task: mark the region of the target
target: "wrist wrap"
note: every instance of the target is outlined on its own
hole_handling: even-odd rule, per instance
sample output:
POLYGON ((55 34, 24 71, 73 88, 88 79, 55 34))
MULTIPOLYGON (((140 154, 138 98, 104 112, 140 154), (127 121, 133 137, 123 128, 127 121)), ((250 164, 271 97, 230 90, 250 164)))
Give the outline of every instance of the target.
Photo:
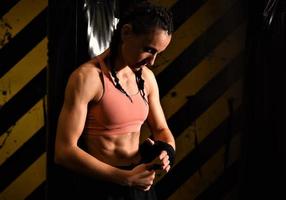
POLYGON ((175 151, 173 147, 169 144, 165 142, 161 141, 155 141, 155 144, 153 145, 146 141, 145 141, 140 145, 139 149, 141 156, 141 162, 146 163, 153 161, 156 157, 160 155, 161 152, 165 150, 167 153, 169 157, 170 165, 172 167, 174 163, 175 159, 175 151))

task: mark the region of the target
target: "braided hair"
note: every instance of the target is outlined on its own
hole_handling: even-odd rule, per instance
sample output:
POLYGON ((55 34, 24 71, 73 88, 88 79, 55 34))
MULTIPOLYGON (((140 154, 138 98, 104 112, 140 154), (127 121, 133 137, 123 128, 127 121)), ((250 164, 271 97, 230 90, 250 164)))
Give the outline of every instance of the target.
MULTIPOLYGON (((110 54, 111 74, 115 81, 115 87, 127 96, 132 103, 132 99, 122 87, 120 84, 114 68, 115 64, 115 60, 118 53, 118 48, 121 42, 121 28, 126 24, 130 24, 134 33, 139 35, 142 34, 147 34, 155 28, 160 28, 166 31, 170 35, 173 31, 173 27, 172 14, 165 8, 151 4, 150 2, 144 1, 131 6, 125 13, 123 13, 120 17, 119 21, 116 28, 113 33, 111 40, 110 47, 110 54)), ((135 72, 136 80, 138 88, 143 99, 147 103, 144 90, 144 81, 142 77, 142 68, 135 72)))

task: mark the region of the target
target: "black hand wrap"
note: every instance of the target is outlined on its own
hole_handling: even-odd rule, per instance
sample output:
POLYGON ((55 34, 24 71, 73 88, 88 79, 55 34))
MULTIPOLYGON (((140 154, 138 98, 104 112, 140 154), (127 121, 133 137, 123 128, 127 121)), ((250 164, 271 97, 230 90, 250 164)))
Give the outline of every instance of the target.
MULTIPOLYGON (((155 158, 159 156, 161 152, 165 150, 167 153, 169 157, 170 165, 172 167, 174 163, 175 159, 175 151, 173 147, 169 144, 165 142, 159 141, 155 141, 155 144, 153 145, 146 141, 144 141, 140 146, 139 150, 141 155, 141 162, 146 163, 153 161, 155 158)), ((156 166, 155 168, 157 168, 156 166)))

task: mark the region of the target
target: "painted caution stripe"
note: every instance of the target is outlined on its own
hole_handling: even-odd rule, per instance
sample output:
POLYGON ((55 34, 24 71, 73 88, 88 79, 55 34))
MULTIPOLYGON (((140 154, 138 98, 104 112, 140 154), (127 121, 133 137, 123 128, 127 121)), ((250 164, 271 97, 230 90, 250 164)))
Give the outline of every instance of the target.
POLYGON ((2 18, 2 16, 8 12, 14 5, 20 1, 21 0, 0 0, 0 18, 2 18))
POLYGON ((226 14, 223 16, 205 32, 203 33, 188 48, 171 63, 162 72, 158 74, 157 78, 161 96, 165 96, 172 88, 175 85, 187 74, 204 58, 209 55, 212 50, 228 35, 236 29, 243 21, 243 17, 239 17, 241 16, 240 9, 238 9, 238 5, 234 5, 232 9, 228 10, 226 14), (203 45, 204 48, 201 48, 202 43, 203 45), (176 74, 176 76, 173 75, 176 74))
POLYGON ((30 140, 29 140, 25 143, 11 156, 0 166, 0 180, 1 178, 0 187, 0 193, 7 187, 30 166, 38 157, 46 151, 45 146, 46 148, 46 136, 45 127, 42 127, 39 131, 32 136, 30 140))
POLYGON ((21 0, 8 11, 1 19, 4 23, 4 25, 0 27, 0 37, 1 35, 0 42, 0 49, 4 46, 19 32, 36 16, 44 9, 47 7, 48 1, 46 0, 21 0))
POLYGON ((0 199, 23 199, 31 194, 36 194, 39 187, 45 182, 46 161, 45 157, 46 135, 44 122, 43 99, 46 93, 47 42, 47 38, 45 38, 47 33, 47 0, 25 0, 17 1, 11 0, 2 7, 4 0, 0 1, 0 12, 1 16, 0 23, 0 100, 0 142, 1 147, 0 156, 0 199))
MULTIPOLYGON (((195 150, 197 145, 196 142, 199 144, 217 127, 222 123, 223 123, 225 119, 229 118, 230 112, 228 108, 227 101, 230 99, 234 99, 234 103, 233 108, 235 111, 241 105, 242 85, 241 79, 235 83, 221 96, 210 106, 209 106, 207 110, 197 117, 195 121, 190 124, 176 139, 176 160, 175 165, 179 162, 192 151, 195 150)), ((163 177, 159 177, 156 181, 157 183, 163 177)))
MULTIPOLYGON (((228 110, 227 101, 232 98, 234 99, 234 109, 237 110, 241 104, 242 82, 238 81, 222 96, 209 107, 207 111, 197 118, 180 136, 176 138, 177 149, 176 158, 176 164, 183 160, 190 152, 194 151, 198 151, 199 154, 204 152, 206 150, 199 148, 199 152, 196 145, 195 138, 197 134, 198 139, 198 143, 200 143, 207 138, 210 133, 219 125, 223 123, 229 123, 229 117, 230 111, 228 110)), ((197 177, 200 179, 193 178, 186 183, 180 186, 177 190, 172 196, 178 196, 183 189, 189 195, 188 189, 192 191, 188 199, 195 199, 190 197, 199 195, 203 188, 206 188, 206 186, 201 185, 197 182, 203 179, 206 185, 209 182, 213 182, 214 177, 209 177, 205 174, 209 172, 200 167, 195 174, 201 174, 205 177, 197 177), (174 194, 179 193, 176 195, 174 194)), ((238 154, 239 150, 236 145, 232 144, 230 145, 232 154, 228 156, 232 159, 238 155, 234 156, 234 153, 238 154)), ((222 172, 217 171, 213 171, 210 175, 219 176, 222 172)), ((224 168, 224 163, 222 160, 218 169, 223 170, 224 168)), ((223 134, 228 133, 227 127, 223 134)), ((224 141, 226 141, 226 136, 224 136, 224 141)), ((215 165, 211 165, 211 166, 215 168, 215 165)), ((231 163, 229 160, 227 164, 231 163)), ((208 169, 211 171, 214 169, 208 169)), ((184 199, 183 197, 180 199, 184 199)))
MULTIPOLYGON (((238 11, 242 9, 236 9, 238 8, 242 8, 239 6, 240 7, 235 6, 237 7, 233 7, 237 12, 230 11, 224 16, 228 16, 227 17, 223 17, 223 19, 230 17, 231 19, 236 18, 234 19, 238 19, 234 21, 236 22, 234 26, 233 26, 230 24, 225 22, 228 22, 228 20, 223 21, 221 20, 216 24, 214 25, 217 27, 219 23, 224 24, 224 25, 219 28, 225 29, 225 27, 235 28, 241 23, 243 19, 242 15, 234 15, 240 13, 238 11), (231 26, 228 26, 229 25, 231 26)), ((186 111, 185 113, 186 113, 181 119, 181 120, 188 119, 190 114, 192 113, 190 109, 189 111, 189 116, 186 111)), ((241 63, 236 65, 237 67, 241 67, 243 66, 241 62, 239 61, 242 61, 242 57, 241 56, 237 56, 241 58, 239 59, 234 59, 237 60, 241 63)), ((238 41, 243 41, 243 38, 238 38, 237 37, 238 41)), ((178 188, 181 186, 179 185, 174 186, 178 188)), ((226 82, 225 85, 228 85, 229 83, 230 82, 226 82)), ((221 77, 225 75, 227 76, 227 73, 223 75, 221 75, 221 77)), ((229 66, 233 65, 233 63, 230 63, 229 66)), ((178 137, 176 140, 176 144, 178 141, 178 137)), ((194 104, 193 107, 196 107, 196 104, 194 104)), ((206 55, 208 55, 208 53, 203 53, 206 55)), ((199 47, 199 45, 196 45, 196 47, 199 47)), ((177 70, 176 73, 177 76, 177 72, 180 70, 177 70)), ((177 127, 181 125, 179 123, 177 127)), ((241 75, 241 70, 240 73, 237 73, 241 75)), ((189 58, 193 58, 190 56, 189 56, 189 58)), ((205 101, 205 98, 202 98, 202 100, 204 99, 205 101)), ((236 53, 234 55, 238 53, 236 51, 236 53)), ((190 120, 189 123, 190 124, 191 124, 190 120)), ((178 131, 179 133, 182 131, 178 131)), ((169 77, 168 82, 170 79, 169 77)), ((165 79, 167 77, 166 75, 165 79)), ((197 78, 200 79, 200 77, 197 78)), ((242 48, 237 48, 240 49, 242 48)), ((176 65, 179 66, 181 65, 176 65)), ((169 65, 168 68, 170 67, 169 65)), ((196 65, 196 67, 195 70, 197 67, 196 65)), ((215 90, 214 87, 213 89, 215 90)), ((180 120, 176 121, 177 122, 180 120)), ((170 181, 169 184, 171 183, 170 181)), ((159 185, 160 187, 160 182, 159 185)), ((182 187, 184 188, 183 185, 182 187)), ((208 46, 207 44, 206 46, 208 46)), ((191 55, 193 54, 189 54, 191 55)), ((194 55, 196 55, 195 53, 194 55)), ((226 57, 225 59, 227 59, 226 57)), ((199 60, 201 60, 200 58, 199 60)), ((211 85, 210 83, 209 85, 211 85)), ((179 144, 178 146, 180 146, 179 144)), ((188 188, 190 188, 189 186, 188 188)), ((166 191, 166 188, 165 189, 166 191)))
MULTIPOLYGON (((241 54, 232 62, 217 76, 212 80, 203 88, 202 88, 194 98, 189 100, 180 110, 180 111, 176 113, 168 120, 172 131, 175 137, 176 137, 176 141, 183 131, 199 117, 217 98, 222 95, 227 88, 240 78, 242 77, 242 62, 243 60, 241 54)), ((176 174, 176 172, 172 172, 169 174, 176 174)), ((181 185, 177 185, 178 188, 181 185)), ((161 182, 157 183, 160 185, 161 182)))
POLYGON ((207 56, 190 72, 184 77, 161 99, 161 103, 165 110, 165 115, 167 119, 174 114, 183 104, 187 102, 188 98, 186 97, 194 96, 200 89, 202 87, 215 76, 232 60, 242 51, 244 47, 244 43, 240 42, 245 38, 245 24, 241 24, 234 32, 229 35, 207 56))
MULTIPOLYGON (((212 133, 210 133, 208 137, 202 141, 196 149, 190 153, 185 157, 173 168, 171 172, 165 175, 156 185, 156 190, 160 199, 165 199, 173 193, 183 184, 195 173, 201 168, 203 164, 207 162, 212 156, 214 152, 216 152, 224 145, 225 141, 225 136, 228 124, 228 118, 223 123, 218 126, 212 133), (176 182, 172 181, 176 179, 176 182), (197 150, 200 149, 200 151, 197 150)), ((234 120, 233 133, 238 133, 241 129, 241 108, 239 108, 237 112, 234 113, 234 120)))
MULTIPOLYGON (((187 96, 191 96, 197 93, 199 89, 222 70, 244 47, 244 43, 240 42, 245 38, 245 23, 239 21, 238 19, 237 28, 225 23, 221 23, 217 30, 213 31, 209 31, 207 35, 195 42, 195 47, 189 47, 183 56, 179 56, 169 67, 173 68, 172 72, 167 73, 171 75, 167 79, 165 74, 160 80, 160 73, 157 77, 161 83, 159 83, 160 93, 162 97, 161 102, 163 108, 167 119, 187 101, 187 96), (208 50, 208 52, 203 52, 198 55, 197 50, 201 43, 206 43, 205 48, 206 50, 209 43, 214 43, 214 41, 206 40, 206 37, 213 38, 209 36, 213 34, 219 35, 218 33, 220 29, 225 29, 225 25, 234 29, 229 35, 219 36, 224 40, 212 49, 208 50), (176 85, 164 86, 173 81, 182 68, 188 69, 189 73, 185 72, 185 74, 181 73, 183 78, 177 80, 178 82, 173 83, 176 85), (167 89, 162 91, 165 87, 169 87, 167 89), (205 56, 204 53, 210 56, 205 56), (176 76, 172 75, 176 73, 176 76)), ((149 136, 150 132, 148 127, 145 123, 142 128, 142 136, 141 140, 143 140, 149 136)))
MULTIPOLYGON (((231 197, 232 191, 233 193, 233 188, 236 188, 239 180, 238 174, 239 176, 239 161, 237 160, 229 167, 225 170, 223 174, 216 179, 207 189, 199 194, 195 199, 198 200, 216 199, 220 199, 224 200, 227 198, 223 198, 226 196, 230 196, 227 199, 232 200, 238 197, 231 197)), ((238 193, 234 194, 237 195, 237 194, 238 193)))
MULTIPOLYGON (((174 22, 174 29, 177 30, 180 26, 180 29, 188 24, 188 18, 192 18, 190 16, 194 17, 196 12, 203 12, 202 10, 205 8, 200 8, 209 0, 202 0, 198 1, 194 0, 179 0, 181 1, 177 1, 170 9, 175 19, 174 22), (183 11, 187 9, 185 8, 188 8, 187 12, 181 12, 183 11)), ((217 0, 218 4, 220 2, 217 0)), ((176 36, 179 36, 176 34, 175 32, 176 36)), ((190 30, 187 31, 190 32, 190 30)))
POLYGON ((31 80, 42 70, 47 66, 47 38, 43 40, 38 44, 22 59, 10 70, 0 79, 0 91, 4 92, 5 90, 5 95, 1 95, 0 98, 0 105, 3 105, 2 106, 7 102, 16 94, 31 80))
POLYGON ((243 62, 243 53, 241 53, 233 60, 215 77, 206 84, 203 88, 198 91, 196 95, 189 97, 188 101, 174 114, 168 119, 168 123, 170 128, 173 132, 173 134, 176 138, 181 133, 200 115, 218 98, 234 83, 242 77, 243 73, 243 68, 242 70, 243 62))
POLYGON ((196 144, 195 137, 198 136, 198 143, 202 142, 210 133, 226 119, 229 117, 230 112, 227 106, 227 101, 232 98, 235 99, 234 108, 236 111, 241 104, 242 84, 240 80, 231 87, 218 99, 203 113, 198 117, 197 117, 195 121, 191 123, 189 127, 184 130, 176 139, 177 148, 176 159, 176 163, 180 162, 186 155, 196 148, 196 144))
MULTIPOLYGON (((216 151, 215 151, 211 157, 200 167, 201 171, 195 173, 171 195, 167 200, 183 199, 181 200, 194 199, 203 199, 203 195, 199 195, 211 185, 208 183, 214 182, 219 179, 220 176, 223 176, 224 172, 223 162, 224 158, 225 146, 223 146, 216 151)), ((239 149, 240 141, 240 136, 241 135, 237 134, 232 138, 231 145, 234 151, 230 152, 233 159, 230 163, 230 167, 237 161, 239 157, 237 153, 237 149, 239 149)), ((220 199, 218 193, 209 199, 220 199)), ((234 180, 230 180, 231 184, 228 186, 234 185, 234 180)), ((188 164, 191 165, 191 163, 188 164)))
POLYGON ((0 109, 0 122, 1 120, 0 129, 0 135, 4 134, 8 129, 12 126, 28 111, 41 99, 46 95, 46 76, 47 78, 46 69, 45 67, 41 72, 37 75, 26 85, 9 101, 0 109))
POLYGON ((46 182, 47 184, 46 180, 43 182, 38 186, 37 186, 35 190, 24 199, 27 200, 42 200, 47 199, 46 194, 47 191, 46 190, 47 186, 46 188, 46 182))
POLYGON ((24 199, 33 192, 35 188, 44 182, 46 178, 46 153, 42 153, 26 170, 26 171, 16 178, 14 182, 9 185, 1 194, 0 192, 0 199, 7 199, 20 200, 24 199))
POLYGON ((14 126, 9 128, 9 130, 2 135, 0 137, 0 146, 1 144, 0 153, 0 165, 1 165, 11 156, 25 143, 38 131, 44 126, 44 116, 43 107, 44 103, 43 100, 41 100, 35 104, 25 115, 18 120, 14 126))
POLYGON ((0 79, 6 73, 24 57, 30 51, 41 41, 43 40, 46 35, 47 29, 47 25, 46 21, 47 15, 47 9, 45 9, 38 15, 20 32, 7 44, 0 50, 0 79), (13 56, 13 59, 11 59, 11 56, 13 56))
MULTIPOLYGON (((238 9, 237 5, 239 1, 235 0, 227 1, 229 0, 209 0, 202 6, 192 15, 188 15, 190 16, 173 34, 171 42, 166 50, 160 55, 156 61, 156 63, 159 67, 152 69, 157 76, 161 72, 168 66, 178 57, 193 43, 199 39, 197 38, 206 39, 209 37, 208 33, 212 29, 209 27, 215 27, 218 20, 222 18, 225 21, 229 21, 229 24, 220 24, 223 25, 229 25, 222 28, 229 30, 232 26, 231 22, 232 23, 236 22, 234 20, 238 18, 237 16, 232 14, 238 14, 236 13, 231 14, 230 10, 238 9), (226 15, 234 15, 232 16, 225 16, 226 15)), ((216 40, 220 38, 218 37, 224 36, 223 31, 225 30, 216 28, 220 31, 219 34, 212 34, 210 39, 214 37, 212 40, 216 40)), ((189 58, 191 58, 197 54, 193 53, 189 58)), ((182 63, 186 65, 189 61, 185 63, 182 63)), ((198 47, 196 51, 200 50, 198 47)))

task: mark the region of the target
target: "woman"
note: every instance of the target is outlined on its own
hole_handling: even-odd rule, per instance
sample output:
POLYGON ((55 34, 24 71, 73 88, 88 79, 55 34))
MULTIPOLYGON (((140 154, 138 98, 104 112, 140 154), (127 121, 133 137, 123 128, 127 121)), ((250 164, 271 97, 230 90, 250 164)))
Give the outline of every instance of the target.
POLYGON ((113 35, 110 48, 100 55, 82 65, 71 74, 66 88, 64 104, 58 120, 58 124, 55 147, 55 162, 65 167, 84 175, 79 191, 81 198, 90 196, 96 199, 156 199, 155 193, 152 186, 157 170, 168 172, 174 160, 175 148, 175 142, 166 122, 160 103, 158 88, 154 74, 147 68, 153 65, 157 55, 166 49, 171 40, 172 26, 171 15, 166 9, 144 2, 136 5, 122 16, 113 35), (152 132, 152 140, 150 137, 139 149, 140 128, 146 119, 152 132), (78 145, 80 137, 84 144, 84 148, 78 145))

